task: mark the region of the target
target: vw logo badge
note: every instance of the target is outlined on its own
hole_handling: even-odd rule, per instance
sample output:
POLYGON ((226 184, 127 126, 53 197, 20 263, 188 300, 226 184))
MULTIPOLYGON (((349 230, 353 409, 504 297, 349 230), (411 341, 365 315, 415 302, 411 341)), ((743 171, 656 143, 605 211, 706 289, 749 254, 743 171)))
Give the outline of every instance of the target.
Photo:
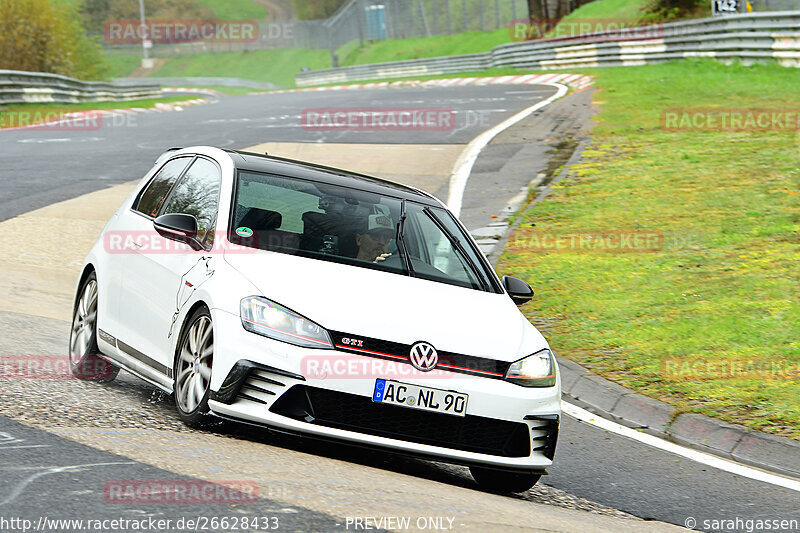
POLYGON ((411 347, 409 358, 412 365, 417 369, 421 371, 426 372, 433 370, 438 363, 438 354, 434 347, 428 343, 424 342, 418 342, 411 347))

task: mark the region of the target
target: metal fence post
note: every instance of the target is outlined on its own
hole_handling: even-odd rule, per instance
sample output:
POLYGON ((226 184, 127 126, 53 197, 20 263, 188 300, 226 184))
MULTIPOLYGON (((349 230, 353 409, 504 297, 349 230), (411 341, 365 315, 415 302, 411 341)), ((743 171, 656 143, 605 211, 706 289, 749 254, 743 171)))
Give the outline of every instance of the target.
POLYGON ((452 35, 451 17, 450 4, 450 0, 445 0, 446 11, 446 15, 447 33, 452 35))
POLYGON ((428 22, 424 7, 422 0, 418 0, 418 6, 420 14, 422 20, 425 33, 425 36, 430 37, 431 35, 431 31, 428 22))

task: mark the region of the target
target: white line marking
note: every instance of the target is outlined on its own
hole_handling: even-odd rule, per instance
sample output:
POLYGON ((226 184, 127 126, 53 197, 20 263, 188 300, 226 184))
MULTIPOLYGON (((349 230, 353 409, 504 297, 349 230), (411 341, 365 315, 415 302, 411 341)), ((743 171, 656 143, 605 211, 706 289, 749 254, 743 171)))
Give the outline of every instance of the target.
POLYGON ((26 488, 29 485, 38 478, 51 474, 80 471, 82 469, 102 466, 123 465, 137 464, 133 462, 114 462, 110 463, 103 463, 74 465, 59 467, 6 467, 1 469, 6 470, 31 470, 38 469, 42 471, 29 476, 20 482, 3 501, 0 501, 0 506, 6 505, 12 502, 18 498, 26 488))
POLYGON ((520 112, 481 134, 470 142, 461 154, 455 164, 450 180, 449 192, 447 204, 451 211, 458 217, 462 206, 463 196, 471 171, 482 149, 495 137, 506 129, 526 118, 534 112, 546 106, 565 95, 569 91, 566 86, 555 83, 542 83, 557 88, 556 94, 520 112))
POLYGON ((580 421, 599 428, 637 441, 655 448, 675 454, 693 461, 737 475, 800 492, 800 481, 747 466, 707 453, 687 448, 652 435, 631 429, 591 413, 579 407, 561 400, 562 411, 580 421))

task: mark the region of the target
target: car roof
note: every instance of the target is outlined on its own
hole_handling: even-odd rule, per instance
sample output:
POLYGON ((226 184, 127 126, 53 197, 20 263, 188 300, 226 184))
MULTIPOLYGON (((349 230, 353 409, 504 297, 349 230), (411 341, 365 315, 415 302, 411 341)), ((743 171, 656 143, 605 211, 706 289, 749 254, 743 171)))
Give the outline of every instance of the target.
POLYGON ((410 200, 428 205, 440 207, 442 203, 433 196, 416 188, 386 180, 340 169, 300 161, 262 154, 241 151, 225 150, 231 157, 237 169, 271 174, 302 179, 361 190, 386 196, 410 200))

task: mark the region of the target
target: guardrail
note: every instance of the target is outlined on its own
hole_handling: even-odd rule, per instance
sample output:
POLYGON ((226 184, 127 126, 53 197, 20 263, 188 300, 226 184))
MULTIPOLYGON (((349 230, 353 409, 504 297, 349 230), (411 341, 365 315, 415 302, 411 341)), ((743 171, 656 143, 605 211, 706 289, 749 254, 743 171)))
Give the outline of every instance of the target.
MULTIPOLYGON (((275 84, 270 82, 261 82, 247 79, 223 77, 147 77, 147 81, 168 87, 202 87, 206 88, 215 86, 238 87, 244 87, 262 90, 276 90, 282 88, 275 84)), ((134 78, 115 78, 113 81, 114 84, 125 87, 135 85, 142 80, 134 78)))
POLYGON ((369 79, 379 79, 412 76, 417 75, 430 75, 485 70, 491 66, 491 53, 460 55, 417 60, 411 60, 364 65, 298 73, 295 78, 297 86, 317 85, 369 79))
POLYGON ((299 73, 296 77, 297 86, 305 86, 421 75, 431 75, 482 70, 492 67, 511 67, 547 70, 573 68, 648 64, 692 57, 712 57, 724 60, 740 60, 746 63, 773 58, 784 66, 800 67, 800 11, 743 14, 588 34, 572 37, 563 37, 520 42, 497 46, 487 53, 444 57, 355 66, 299 73))
POLYGON ((106 101, 121 101, 160 97, 162 93, 160 86, 155 84, 141 83, 134 85, 121 85, 103 82, 87 82, 54 74, 7 70, 0 70, 0 104, 31 103, 76 103, 106 101))

